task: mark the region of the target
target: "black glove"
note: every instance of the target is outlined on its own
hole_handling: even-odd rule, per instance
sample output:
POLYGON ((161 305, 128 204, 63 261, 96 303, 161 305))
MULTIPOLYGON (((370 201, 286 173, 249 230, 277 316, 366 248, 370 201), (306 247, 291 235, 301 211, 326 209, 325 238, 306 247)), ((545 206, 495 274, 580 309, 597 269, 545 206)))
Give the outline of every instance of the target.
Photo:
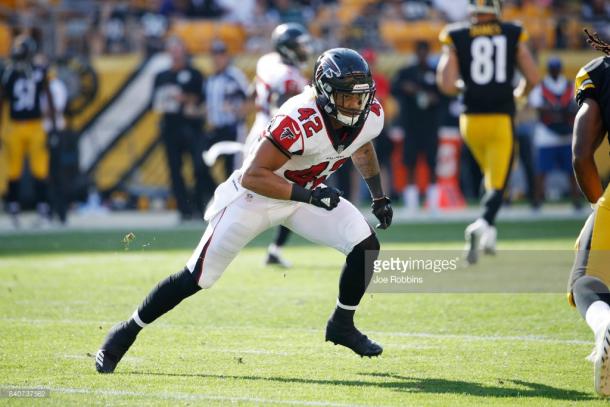
POLYGON ((372 207, 372 212, 380 222, 380 223, 376 225, 376 228, 381 229, 386 229, 390 226, 392 222, 393 212, 390 199, 387 197, 381 197, 373 200, 372 207))
POLYGON ((335 188, 331 187, 321 188, 323 187, 318 187, 312 191, 309 203, 316 206, 323 208, 329 211, 337 207, 343 192, 335 188))

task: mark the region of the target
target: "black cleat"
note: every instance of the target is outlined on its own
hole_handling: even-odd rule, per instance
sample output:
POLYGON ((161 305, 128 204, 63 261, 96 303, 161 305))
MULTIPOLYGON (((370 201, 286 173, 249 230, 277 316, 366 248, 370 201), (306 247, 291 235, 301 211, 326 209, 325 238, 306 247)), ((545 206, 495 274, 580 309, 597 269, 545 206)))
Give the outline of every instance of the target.
POLYGON ((117 365, 129 348, 134 342, 139 331, 130 327, 128 321, 124 321, 113 326, 107 335, 105 340, 101 347, 95 355, 95 364, 96 370, 100 373, 113 373, 117 365))
POLYGON ((360 332, 355 326, 345 326, 329 320, 327 324, 325 340, 337 344, 347 347, 362 357, 366 356, 369 357, 379 356, 383 352, 383 348, 377 343, 371 340, 365 335, 360 332))

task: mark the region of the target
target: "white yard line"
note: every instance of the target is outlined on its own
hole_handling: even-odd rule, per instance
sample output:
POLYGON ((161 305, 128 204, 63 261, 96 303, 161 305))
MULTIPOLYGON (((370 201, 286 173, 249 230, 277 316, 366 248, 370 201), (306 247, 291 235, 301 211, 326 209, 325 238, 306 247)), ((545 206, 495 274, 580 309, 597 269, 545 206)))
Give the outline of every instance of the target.
MULTIPOLYGON (((365 405, 360 405, 319 401, 295 400, 269 399, 254 397, 238 397, 214 395, 202 394, 193 394, 177 392, 140 392, 121 390, 99 389, 71 388, 28 385, 27 388, 48 389, 51 393, 51 398, 53 397, 53 393, 72 394, 99 395, 104 396, 129 396, 169 400, 203 400, 229 402, 234 403, 243 402, 266 405, 269 404, 276 404, 306 406, 337 407, 368 407, 365 405)), ((21 388, 25 386, 4 385, 0 385, 0 388, 21 388)))
MULTIPOLYGON (((468 341, 498 341, 529 342, 559 344, 568 345, 592 345, 593 341, 573 339, 563 339, 532 335, 514 335, 512 336, 490 335, 445 334, 421 332, 400 332, 378 331, 367 331, 367 333, 383 336, 396 337, 405 337, 438 339, 442 340, 447 339, 456 339, 468 341)), ((51 325, 55 324, 76 325, 113 325, 116 321, 79 320, 71 319, 34 319, 22 318, 0 317, 0 322, 17 323, 21 323, 31 325, 51 325)), ((234 327, 226 326, 210 326, 205 328, 211 332, 218 331, 267 331, 274 332, 278 331, 287 332, 299 332, 303 333, 319 334, 321 330, 302 328, 271 328, 247 326, 238 326, 234 327)), ((183 328, 187 326, 182 324, 158 323, 156 327, 167 329, 176 328, 183 328)), ((263 353, 267 351, 255 351, 263 353)))
POLYGON ((208 352, 229 353, 242 354, 267 355, 290 356, 297 355, 293 351, 292 353, 280 351, 275 351, 255 349, 239 349, 219 348, 215 348, 205 347, 205 351, 208 352))

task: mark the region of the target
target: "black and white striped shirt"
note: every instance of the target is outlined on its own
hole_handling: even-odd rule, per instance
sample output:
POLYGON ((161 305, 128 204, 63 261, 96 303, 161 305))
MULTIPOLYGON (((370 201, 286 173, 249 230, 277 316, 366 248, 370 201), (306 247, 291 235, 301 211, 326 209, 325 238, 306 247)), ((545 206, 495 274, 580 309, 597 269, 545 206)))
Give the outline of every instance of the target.
POLYGON ((245 76, 241 70, 234 66, 230 65, 224 70, 208 77, 205 86, 205 93, 207 116, 207 123, 213 128, 240 124, 239 123, 244 119, 238 114, 247 95, 248 83, 245 76))

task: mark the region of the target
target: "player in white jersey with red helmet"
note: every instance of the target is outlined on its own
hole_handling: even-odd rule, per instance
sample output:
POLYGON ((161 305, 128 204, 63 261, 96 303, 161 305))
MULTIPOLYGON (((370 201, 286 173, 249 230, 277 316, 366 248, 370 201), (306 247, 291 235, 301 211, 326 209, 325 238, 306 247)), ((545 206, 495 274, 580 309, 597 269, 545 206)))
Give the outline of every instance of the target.
POLYGON ((256 236, 271 227, 282 224, 309 240, 335 248, 347 256, 340 278, 337 305, 326 326, 326 340, 348 347, 361 356, 376 356, 382 353, 382 347, 362 334, 354 325, 353 316, 372 275, 372 266, 380 247, 376 235, 361 213, 334 188, 325 186, 324 181, 350 157, 365 180, 371 193, 373 213, 379 220, 378 228, 384 229, 390 226, 393 217, 390 201, 382 191, 378 162, 372 142, 383 127, 383 109, 374 97, 375 85, 368 65, 358 53, 350 49, 336 48, 325 52, 318 58, 314 70, 314 85, 288 101, 280 108, 240 170, 236 170, 227 181, 217 188, 213 203, 206 212, 207 228, 184 270, 165 279, 152 290, 130 319, 113 326, 96 356, 96 369, 102 373, 111 373, 133 342, 141 329, 202 288, 211 288, 242 248, 256 236))
MULTIPOLYGON (((302 76, 301 69, 311 55, 311 38, 307 30, 298 23, 285 23, 276 27, 271 35, 274 51, 264 55, 257 61, 256 74, 254 84, 256 111, 255 121, 246 140, 246 153, 256 143, 268 125, 271 118, 285 101, 302 92, 308 81, 302 76)), ((289 267, 290 263, 281 256, 281 249, 286 243, 290 233, 290 229, 279 225, 273 242, 268 248, 266 263, 289 267)))

